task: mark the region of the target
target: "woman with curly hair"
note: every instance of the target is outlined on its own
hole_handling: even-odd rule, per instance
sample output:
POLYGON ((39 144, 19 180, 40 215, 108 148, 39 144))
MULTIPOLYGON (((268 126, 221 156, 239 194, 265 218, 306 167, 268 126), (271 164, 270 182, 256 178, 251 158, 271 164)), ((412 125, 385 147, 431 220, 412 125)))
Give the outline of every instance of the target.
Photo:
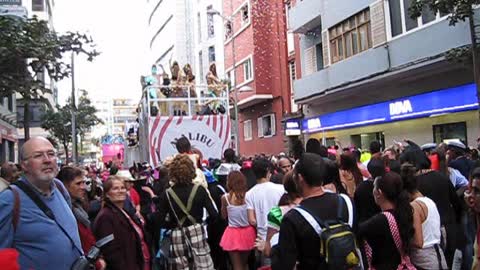
POLYGON ((168 166, 169 177, 172 187, 168 188, 161 196, 159 200, 159 212, 155 213, 155 218, 161 228, 173 229, 171 233, 171 239, 169 269, 213 269, 213 264, 210 254, 210 250, 202 224, 203 210, 206 209, 209 215, 210 220, 215 219, 218 214, 205 188, 197 184, 193 184, 192 180, 196 177, 195 166, 187 154, 178 154, 171 162, 168 166))
POLYGON ((254 247, 256 236, 256 230, 248 223, 247 206, 245 200, 245 195, 247 191, 247 181, 244 175, 238 171, 233 171, 229 173, 227 180, 227 188, 230 191, 221 198, 222 205, 221 210, 222 216, 224 219, 228 219, 228 226, 225 231, 221 240, 220 245, 224 250, 229 252, 233 267, 234 270, 240 270, 247 269, 248 257, 250 251, 254 249, 254 247))

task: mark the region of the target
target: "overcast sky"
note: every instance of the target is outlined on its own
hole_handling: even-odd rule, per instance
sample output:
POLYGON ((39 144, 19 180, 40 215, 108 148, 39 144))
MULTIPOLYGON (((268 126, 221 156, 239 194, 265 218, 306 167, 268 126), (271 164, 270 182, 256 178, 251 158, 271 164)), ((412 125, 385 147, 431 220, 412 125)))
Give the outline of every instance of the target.
MULTIPOLYGON (((136 0, 132 1, 120 0, 57 0, 53 19, 56 31, 61 33, 67 31, 80 31, 89 33, 94 39, 101 54, 92 62, 86 61, 85 57, 77 58, 75 80, 77 89, 85 89, 89 91, 90 96, 125 97, 139 100, 141 95, 140 75, 149 73, 151 62, 148 58, 149 53, 146 39, 147 21, 146 0, 136 0)), ((59 83, 59 102, 62 103, 71 94, 71 82, 69 78, 59 83)))

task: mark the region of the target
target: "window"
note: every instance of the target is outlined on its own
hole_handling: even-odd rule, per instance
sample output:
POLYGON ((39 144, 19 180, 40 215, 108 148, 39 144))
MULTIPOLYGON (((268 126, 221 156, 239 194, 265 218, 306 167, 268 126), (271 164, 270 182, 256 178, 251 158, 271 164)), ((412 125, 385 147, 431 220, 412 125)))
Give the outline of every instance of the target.
POLYGON ((243 63, 244 73, 244 81, 247 81, 252 79, 253 78, 252 65, 251 59, 249 59, 243 63))
POLYGON ((392 37, 394 37, 412 30, 429 23, 439 19, 447 14, 434 13, 429 7, 425 7, 422 11, 422 16, 413 20, 410 15, 409 10, 411 6, 411 0, 389 0, 389 1, 391 32, 392 37))
POLYGON ((292 82, 295 80, 296 80, 296 69, 295 60, 293 60, 289 62, 289 66, 290 78, 292 82))
POLYGON ((215 48, 214 46, 210 46, 208 49, 209 64, 210 63, 215 62, 215 48))
POLYGON ((203 59, 203 55, 202 51, 199 51, 198 55, 199 61, 199 71, 200 81, 203 82, 204 80, 203 59))
POLYGON ((317 59, 316 55, 317 51, 315 46, 313 46, 304 50, 304 62, 305 68, 304 75, 306 76, 311 74, 317 71, 317 59))
POLYGON ((229 21, 228 20, 225 24, 225 40, 227 40, 232 37, 233 33, 232 23, 229 21))
POLYGON ((257 119, 258 127, 258 137, 270 137, 275 135, 275 115, 273 114, 269 114, 261 117, 257 119))
MULTIPOLYGON (((329 29, 330 41, 330 47, 332 62, 333 63, 337 62, 357 54, 372 47, 370 24, 370 12, 368 8, 333 27, 329 29)), ((322 69, 323 67, 323 58, 322 60, 322 69)), ((321 53, 321 46, 319 51, 321 53)))
POLYGON ((230 82, 231 85, 234 85, 235 76, 234 69, 233 69, 227 72, 227 78, 230 82))
POLYGON ((434 142, 438 144, 449 140, 459 140, 463 142, 463 143, 467 142, 467 131, 466 122, 458 122, 454 123, 451 123, 435 125, 433 126, 433 130, 434 142))
POLYGON ((197 13, 197 24, 198 38, 198 42, 199 44, 202 40, 201 21, 201 14, 199 13, 197 13))
POLYGON ((243 125, 244 131, 243 129, 244 136, 244 140, 247 141, 252 140, 252 122, 251 120, 247 120, 245 121, 244 121, 243 125))
POLYGON ((39 12, 44 11, 44 0, 32 0, 32 11, 34 11, 39 12))
POLYGON ((13 112, 14 106, 13 108, 14 97, 13 95, 9 95, 7 98, 8 106, 8 110, 12 112, 13 112))
POLYGON ((385 140, 384 133, 382 132, 376 132, 372 133, 368 133, 353 135, 349 136, 351 137, 352 146, 353 144, 356 148, 365 149, 369 149, 370 143, 374 141, 378 141, 383 147, 385 144, 385 140))
POLYGON ((316 55, 316 71, 318 71, 324 68, 323 57, 323 52, 322 43, 318 43, 320 44, 315 45, 316 55))
MULTIPOLYGON (((214 15, 212 14, 207 14, 207 22, 208 34, 208 38, 212 38, 215 37, 214 19, 214 15)), ((207 7, 207 11, 208 10, 213 8, 212 5, 211 5, 207 7)))
POLYGON ((250 20, 249 19, 249 7, 248 3, 246 4, 241 8, 242 24, 242 25, 247 24, 248 24, 250 20))

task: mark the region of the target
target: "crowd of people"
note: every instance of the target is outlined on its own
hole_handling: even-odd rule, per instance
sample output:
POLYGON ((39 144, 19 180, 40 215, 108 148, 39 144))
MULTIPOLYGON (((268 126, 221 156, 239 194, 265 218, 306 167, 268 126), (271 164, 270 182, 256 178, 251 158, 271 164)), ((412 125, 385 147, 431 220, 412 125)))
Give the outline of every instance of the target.
POLYGON ((0 165, 0 250, 0 269, 6 269, 1 256, 9 256, 11 265, 18 264, 21 269, 93 269, 76 267, 86 260, 95 269, 126 270, 175 269, 396 269, 479 269, 478 233, 477 224, 480 213, 480 163, 478 149, 469 149, 459 141, 439 145, 429 144, 420 146, 409 140, 384 149, 378 141, 371 142, 368 157, 356 147, 326 147, 315 139, 308 140, 305 149, 300 142, 291 155, 280 154, 276 156, 259 155, 249 158, 237 158, 233 149, 225 150, 222 160, 205 158, 183 137, 176 142, 178 154, 166 160, 156 169, 145 163, 123 168, 110 164, 104 171, 91 167, 62 166, 58 168, 55 149, 47 139, 38 137, 29 140, 22 146, 19 165, 9 162, 0 165))
POLYGON ((218 98, 226 97, 227 84, 219 79, 215 63, 211 63, 208 71, 205 77, 207 86, 207 89, 196 89, 196 78, 191 67, 188 63, 182 68, 177 61, 173 61, 170 65, 170 69, 171 77, 161 65, 162 74, 157 74, 157 70, 156 66, 152 66, 152 76, 148 77, 153 81, 149 82, 148 92, 149 98, 153 100, 150 105, 150 116, 168 116, 172 115, 177 116, 185 116, 189 114, 208 115, 225 114, 226 110, 226 106, 225 102, 221 102, 218 98), (167 102, 169 98, 178 98, 171 102, 167 102), (206 98, 208 99, 197 99, 197 97, 206 98), (185 99, 190 97, 190 102, 185 99), (186 100, 177 100, 182 98, 186 100))

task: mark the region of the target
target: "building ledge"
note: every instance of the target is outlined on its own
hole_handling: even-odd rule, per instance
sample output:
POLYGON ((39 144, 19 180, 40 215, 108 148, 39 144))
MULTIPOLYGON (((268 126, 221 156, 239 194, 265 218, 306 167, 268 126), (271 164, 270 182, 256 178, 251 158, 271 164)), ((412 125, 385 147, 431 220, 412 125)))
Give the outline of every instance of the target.
POLYGON ((273 99, 273 95, 269 94, 255 94, 243 99, 238 102, 238 108, 241 109, 247 108, 260 103, 264 102, 268 100, 272 100, 273 99))

